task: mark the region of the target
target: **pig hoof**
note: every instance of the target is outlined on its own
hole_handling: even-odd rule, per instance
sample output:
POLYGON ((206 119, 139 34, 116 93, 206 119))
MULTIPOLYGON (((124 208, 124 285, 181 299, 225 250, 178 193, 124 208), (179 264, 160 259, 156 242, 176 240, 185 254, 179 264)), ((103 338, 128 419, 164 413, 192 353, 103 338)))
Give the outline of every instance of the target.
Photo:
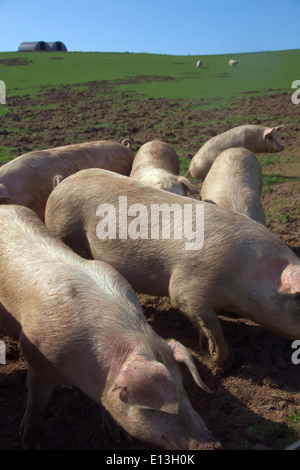
POLYGON ((212 358, 217 365, 222 366, 229 360, 230 356, 229 351, 228 351, 224 354, 223 354, 215 352, 212 353, 212 358))

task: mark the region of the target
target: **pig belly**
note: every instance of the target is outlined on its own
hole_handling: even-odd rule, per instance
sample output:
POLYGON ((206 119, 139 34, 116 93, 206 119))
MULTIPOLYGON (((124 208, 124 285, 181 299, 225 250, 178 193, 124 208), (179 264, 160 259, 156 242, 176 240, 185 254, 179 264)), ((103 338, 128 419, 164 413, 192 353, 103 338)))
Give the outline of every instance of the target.
MULTIPOLYGON (((158 296, 169 296, 170 271, 164 267, 160 266, 152 261, 151 266, 148 264, 143 264, 140 260, 136 264, 134 260, 131 264, 129 259, 124 260, 117 255, 110 257, 110 250, 105 251, 105 244, 103 248, 104 252, 91 246, 90 246, 92 257, 97 260, 105 262, 113 267, 123 275, 131 285, 136 292, 144 293, 149 295, 158 296)), ((133 261, 135 257, 133 253, 132 257, 133 261)))

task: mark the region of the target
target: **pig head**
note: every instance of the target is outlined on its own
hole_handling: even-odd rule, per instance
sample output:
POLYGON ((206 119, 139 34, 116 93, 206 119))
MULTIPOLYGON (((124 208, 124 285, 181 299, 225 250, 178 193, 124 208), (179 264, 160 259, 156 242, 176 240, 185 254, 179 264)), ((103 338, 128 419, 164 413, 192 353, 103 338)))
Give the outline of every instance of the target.
MULTIPOLYGON (((181 382, 180 373, 173 361, 168 360, 168 365, 152 358, 146 357, 142 351, 135 350, 126 358, 117 375, 113 369, 108 377, 106 386, 101 399, 103 404, 112 417, 131 435, 143 441, 169 450, 182 449, 209 449, 220 448, 219 444, 214 441, 204 422, 192 407, 181 382)), ((175 361, 184 362, 190 370, 199 386, 209 393, 211 392, 203 383, 187 350, 178 342, 174 340, 169 340, 168 345, 175 361)), ((112 433, 109 421, 107 428, 112 433)), ((165 361, 167 356, 164 352, 165 361)))

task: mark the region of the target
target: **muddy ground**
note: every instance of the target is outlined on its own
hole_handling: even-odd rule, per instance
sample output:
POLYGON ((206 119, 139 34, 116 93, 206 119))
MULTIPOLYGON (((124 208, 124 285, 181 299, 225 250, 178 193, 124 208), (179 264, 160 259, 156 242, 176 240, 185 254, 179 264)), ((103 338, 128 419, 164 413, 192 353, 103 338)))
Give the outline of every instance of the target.
MULTIPOLYGON (((189 101, 184 100, 145 99, 141 102, 129 92, 119 92, 105 81, 77 87, 62 87, 57 90, 45 89, 34 99, 28 97, 14 97, 8 100, 8 112, 2 120, 0 132, 0 146, 14 148, 15 156, 39 148, 47 148, 74 142, 110 138, 120 141, 125 137, 133 138, 135 152, 145 141, 160 139, 172 144, 181 156, 192 157, 207 138, 239 124, 252 123, 271 125, 285 124, 279 138, 285 145, 285 151, 274 157, 272 164, 263 167, 264 176, 274 177, 274 183, 263 196, 268 228, 273 231, 300 256, 300 217, 299 118, 300 106, 292 105, 289 93, 271 92, 266 96, 245 95, 234 99, 225 107, 201 99, 189 101), (281 182, 275 179, 279 174, 283 177, 281 182)), ((300 365, 293 364, 291 341, 266 330, 257 324, 227 312, 220 312, 221 323, 232 354, 231 363, 225 368, 218 367, 199 356, 197 333, 187 318, 172 306, 167 298, 156 298, 138 294, 147 318, 153 328, 164 338, 172 337, 182 342, 192 354, 202 378, 214 393, 210 396, 196 386, 187 370, 183 368, 184 384, 192 403, 224 450, 265 449, 280 450, 300 438, 300 365)), ((42 449, 97 450, 129 450, 156 449, 133 439, 115 443, 105 436, 101 428, 101 412, 98 406, 76 389, 67 386, 56 388, 44 418, 42 442, 42 449)), ((16 342, 0 333, 0 337, 6 344, 6 365, 0 365, 0 449, 20 449, 19 429, 26 402, 26 364, 16 342)))

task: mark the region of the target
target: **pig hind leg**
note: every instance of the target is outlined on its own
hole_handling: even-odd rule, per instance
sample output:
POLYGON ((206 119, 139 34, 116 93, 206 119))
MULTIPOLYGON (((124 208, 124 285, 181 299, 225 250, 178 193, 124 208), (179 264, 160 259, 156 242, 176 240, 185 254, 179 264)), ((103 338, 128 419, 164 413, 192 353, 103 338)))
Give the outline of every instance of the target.
POLYGON ((54 385, 39 371, 35 369, 28 363, 27 366, 27 380, 28 396, 26 410, 21 425, 22 447, 24 449, 39 449, 41 437, 40 428, 43 414, 50 400, 54 385))

